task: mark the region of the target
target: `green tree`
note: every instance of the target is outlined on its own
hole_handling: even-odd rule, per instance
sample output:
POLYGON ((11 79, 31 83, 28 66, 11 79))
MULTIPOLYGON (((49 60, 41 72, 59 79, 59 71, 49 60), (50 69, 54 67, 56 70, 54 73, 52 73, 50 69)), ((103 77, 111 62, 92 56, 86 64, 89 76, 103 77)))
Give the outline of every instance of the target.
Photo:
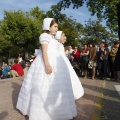
POLYGON ((67 38, 67 42, 64 44, 69 45, 75 46, 79 44, 80 38, 79 40, 80 36, 80 32, 79 32, 81 28, 83 28, 82 24, 78 23, 73 19, 68 17, 65 17, 67 18, 63 21, 59 23, 59 29, 63 31, 64 31, 65 35, 66 33, 67 38))
POLYGON ((87 6, 90 12, 91 10, 92 14, 90 15, 94 15, 96 14, 99 19, 105 18, 103 19, 107 20, 107 26, 109 26, 110 30, 115 31, 119 32, 118 33, 119 38, 120 40, 120 0, 111 0, 113 1, 107 0, 62 0, 56 5, 58 5, 60 9, 70 8, 69 7, 72 3, 73 7, 74 8, 78 8, 82 6, 86 3, 87 6))
POLYGON ((9 41, 11 43, 12 47, 17 46, 19 46, 19 44, 22 44, 23 48, 24 48, 25 52, 27 55, 28 57, 28 51, 30 51, 36 48, 39 44, 38 45, 38 40, 39 36, 42 31, 42 20, 39 19, 43 19, 44 16, 43 11, 39 10, 37 6, 36 8, 33 9, 29 12, 23 13, 21 10, 17 11, 4 11, 5 16, 4 17, 3 22, 2 20, 1 25, 2 35, 3 35, 5 40, 9 41))
POLYGON ((50 17, 54 18, 59 22, 60 22, 66 19, 66 15, 61 13, 60 10, 60 6, 58 5, 52 5, 51 8, 52 9, 46 12, 46 17, 50 17))
POLYGON ((90 19, 86 22, 84 30, 85 32, 85 34, 83 38, 82 39, 83 43, 93 43, 98 44, 102 42, 103 41, 105 41, 109 43, 109 42, 114 40, 118 38, 117 37, 114 33, 113 35, 110 31, 108 31, 106 27, 104 27, 101 23, 100 25, 100 21, 93 21, 90 19))

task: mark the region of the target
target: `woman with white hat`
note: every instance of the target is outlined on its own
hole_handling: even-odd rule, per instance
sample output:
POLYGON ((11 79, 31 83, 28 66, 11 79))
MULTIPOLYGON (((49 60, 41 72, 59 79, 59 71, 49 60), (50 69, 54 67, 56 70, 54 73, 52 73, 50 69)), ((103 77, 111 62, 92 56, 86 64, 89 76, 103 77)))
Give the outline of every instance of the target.
POLYGON ((40 34, 39 41, 41 45, 42 50, 38 52, 36 57, 29 69, 27 74, 24 79, 23 82, 19 95, 17 103, 17 108, 21 111, 23 115, 27 115, 29 118, 29 120, 69 120, 76 116, 77 114, 72 87, 70 78, 70 74, 67 66, 60 53, 58 48, 59 46, 58 41, 54 39, 54 35, 57 31, 58 29, 58 25, 54 19, 52 18, 45 18, 43 22, 43 27, 44 33, 40 34))
POLYGON ((64 60, 65 61, 70 73, 70 77, 72 85, 74 97, 75 100, 81 98, 83 96, 84 92, 83 88, 79 79, 70 62, 67 57, 66 57, 64 48, 63 44, 65 40, 64 41, 65 35, 63 32, 64 31, 57 31, 56 36, 55 34, 55 39, 57 39, 59 43, 59 51, 61 54, 64 60))

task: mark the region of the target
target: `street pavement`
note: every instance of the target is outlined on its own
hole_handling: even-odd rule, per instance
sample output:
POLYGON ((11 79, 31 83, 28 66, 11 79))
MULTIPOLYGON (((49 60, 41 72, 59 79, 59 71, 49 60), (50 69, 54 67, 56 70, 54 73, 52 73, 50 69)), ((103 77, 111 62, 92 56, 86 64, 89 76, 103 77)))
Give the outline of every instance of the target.
POLYGON ((120 83, 112 81, 105 81, 104 87, 102 88, 104 88, 103 107, 103 111, 102 115, 103 113, 102 117, 103 115, 103 120, 120 120, 120 83))
MULTIPOLYGON (((105 108, 103 112, 103 97, 104 97, 103 93, 105 92, 105 93, 105 97, 108 91, 110 92, 112 91, 113 94, 118 94, 118 92, 116 91, 116 92, 112 90, 111 91, 108 85, 106 88, 107 89, 105 89, 106 81, 99 80, 95 79, 96 80, 86 79, 80 78, 80 80, 82 84, 85 91, 85 93, 83 97, 77 100, 76 101, 78 115, 72 120, 102 120, 102 117, 106 115, 107 114, 103 114, 108 111, 105 108)), ((24 77, 19 77, 15 78, 11 78, 2 80, 0 80, 0 120, 28 120, 28 118, 23 116, 16 108, 16 105, 18 96, 21 86, 23 78, 24 77)), ((119 99, 114 96, 115 97, 115 101, 112 102, 114 103, 118 103, 116 107, 117 107, 119 103, 116 101, 119 99)), ((107 104, 104 104, 104 108, 106 106, 107 104)), ((120 120, 120 119, 112 119, 115 120, 120 120)), ((108 82, 107 84, 110 82, 108 81, 106 82, 108 82)), ((112 95, 111 97, 113 97, 112 95)), ((106 101, 105 103, 107 103, 106 101)))

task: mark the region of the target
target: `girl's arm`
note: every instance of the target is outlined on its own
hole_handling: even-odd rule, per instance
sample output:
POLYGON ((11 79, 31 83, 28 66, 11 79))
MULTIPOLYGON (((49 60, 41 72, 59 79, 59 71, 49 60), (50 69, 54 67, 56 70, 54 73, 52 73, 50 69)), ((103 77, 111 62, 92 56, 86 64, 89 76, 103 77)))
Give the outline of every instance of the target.
POLYGON ((52 72, 52 68, 49 63, 48 58, 47 52, 48 44, 43 44, 41 45, 42 47, 42 55, 45 67, 45 70, 47 74, 51 74, 52 72))

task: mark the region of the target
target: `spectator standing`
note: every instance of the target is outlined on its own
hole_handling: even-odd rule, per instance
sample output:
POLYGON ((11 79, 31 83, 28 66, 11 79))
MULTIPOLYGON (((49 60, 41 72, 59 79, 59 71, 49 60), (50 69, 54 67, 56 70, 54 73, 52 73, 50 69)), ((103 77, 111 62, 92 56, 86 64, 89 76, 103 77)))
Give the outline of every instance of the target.
POLYGON ((89 55, 89 50, 87 44, 85 44, 84 43, 83 48, 80 55, 81 57, 81 61, 82 73, 84 77, 84 80, 87 76, 88 67, 89 55))
POLYGON ((18 60, 14 60, 14 62, 12 66, 11 65, 11 69, 10 72, 13 77, 17 77, 25 75, 24 74, 24 72, 22 67, 18 62, 18 60))
POLYGON ((96 62, 96 58, 97 50, 94 44, 92 43, 90 43, 89 46, 90 53, 89 54, 89 63, 90 61, 93 65, 91 70, 90 68, 90 73, 92 70, 92 79, 93 81, 96 73, 96 67, 97 63, 96 62))
POLYGON ((77 63, 80 55, 80 51, 79 51, 77 46, 76 46, 71 54, 70 60, 71 64, 76 63, 77 63))
POLYGON ((78 62, 78 59, 80 55, 80 50, 79 52, 77 45, 74 49, 73 53, 72 51, 72 55, 74 58, 74 62, 78 62))
POLYGON ((65 50, 65 53, 69 60, 70 60, 72 52, 73 52, 72 46, 67 46, 65 50))
POLYGON ((68 59, 69 59, 70 54, 69 47, 70 46, 65 46, 65 54, 68 59))
POLYGON ((107 75, 108 65, 108 60, 109 50, 107 46, 107 43, 106 42, 102 42, 100 45, 100 46, 98 54, 98 67, 99 77, 102 81, 103 80, 105 79, 107 75))
POLYGON ((72 48, 72 46, 69 46, 70 55, 74 50, 72 48))
POLYGON ((18 57, 18 62, 23 68, 24 69, 26 67, 25 58, 23 54, 24 53, 20 53, 18 57))
MULTIPOLYGON (((117 54, 116 54, 115 61, 114 61, 114 70, 117 72, 117 77, 116 77, 116 80, 117 82, 120 82, 120 45, 119 45, 119 48, 118 48, 117 54)), ((119 43, 120 44, 120 43, 119 43)))
POLYGON ((115 78, 115 73, 114 68, 113 68, 116 55, 118 50, 119 44, 119 42, 117 41, 115 41, 113 47, 111 48, 110 55, 110 63, 109 68, 110 66, 110 71, 111 75, 110 73, 111 77, 111 78, 115 78))

